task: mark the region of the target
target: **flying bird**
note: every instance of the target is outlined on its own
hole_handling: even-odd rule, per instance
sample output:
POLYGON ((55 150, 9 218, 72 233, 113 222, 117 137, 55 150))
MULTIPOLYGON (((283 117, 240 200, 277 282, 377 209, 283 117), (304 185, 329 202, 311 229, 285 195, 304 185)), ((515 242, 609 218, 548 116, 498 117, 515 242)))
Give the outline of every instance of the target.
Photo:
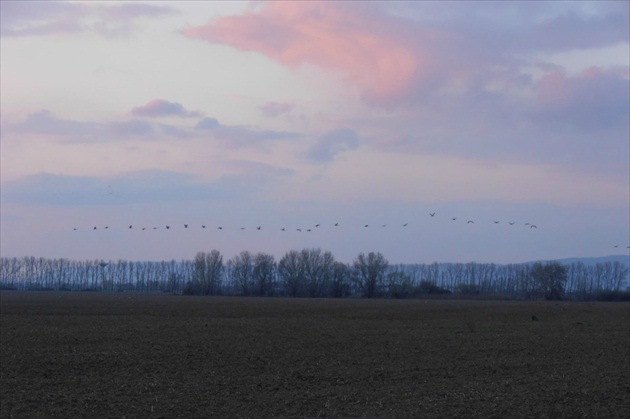
POLYGON ((386 227, 386 224, 383 224, 382 227, 386 227))
POLYGON ((469 221, 468 219, 467 224, 474 223, 474 221, 470 220, 469 221))
POLYGON ((369 227, 368 226, 368 224, 364 225, 365 228, 369 227))
POLYGON ((147 229, 143 227, 142 229, 143 231, 147 229))
POLYGON ((408 224, 408 223, 406 223, 402 225, 404 226, 402 227, 406 227, 408 224))
POLYGON ((166 229, 170 229, 170 225, 169 227, 167 224, 166 229))
POLYGON ((494 221, 495 224, 499 224, 501 222, 499 221, 494 221))
POLYGON ((188 228, 188 224, 184 224, 184 228, 188 228))
POLYGON ((530 224, 530 228, 537 228, 537 226, 532 224, 531 226, 530 224))
POLYGON ((127 228, 132 229, 132 225, 128 225, 130 226, 127 228))
POLYGON ((513 225, 516 223, 514 222, 509 222, 509 225, 513 225))
POLYGON ((261 230, 261 226, 259 226, 258 225, 257 230, 261 230))
POLYGON ((77 228, 73 228, 74 231, 77 231, 77 228))
POLYGON ((307 232, 311 232, 311 229, 307 229, 307 232))
POLYGON ((283 228, 282 227, 281 231, 285 231, 287 229, 283 228))
POLYGON ((434 212, 428 214, 432 217, 434 217, 436 213, 434 212))
POLYGON ((97 230, 97 227, 95 226, 94 225, 93 230, 97 230))
POLYGON ((302 230, 298 228, 299 229, 295 229, 297 230, 295 231, 302 232, 302 230))
POLYGON ((202 228, 204 229, 207 227, 204 225, 202 225, 202 228))
POLYGON ((334 226, 338 226, 338 223, 335 223, 334 226))
POLYGON ((458 219, 455 217, 451 219, 454 221, 458 219))
POLYGON ((221 230, 222 230, 222 226, 219 226, 218 229, 221 230))
POLYGON ((319 227, 320 225, 321 224, 316 224, 315 227, 319 227))
POLYGON ((109 226, 105 226, 105 229, 109 229, 109 226))

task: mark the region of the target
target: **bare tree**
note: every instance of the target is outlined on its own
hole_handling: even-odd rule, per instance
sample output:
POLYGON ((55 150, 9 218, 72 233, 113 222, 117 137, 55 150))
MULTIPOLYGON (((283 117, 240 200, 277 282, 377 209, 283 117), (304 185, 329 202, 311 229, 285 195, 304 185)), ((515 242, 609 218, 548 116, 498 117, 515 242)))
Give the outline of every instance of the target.
POLYGON ((545 264, 539 263, 535 263, 532 267, 530 273, 531 277, 538 286, 541 294, 548 300, 558 300, 563 299, 564 289, 567 279, 567 267, 557 262, 552 261, 545 264))
POLYGON ((380 253, 369 252, 367 256, 362 252, 358 255, 353 264, 355 281, 362 294, 368 298, 376 297, 379 293, 384 282, 384 278, 389 264, 386 258, 380 253))
POLYGON ((235 285, 236 289, 238 289, 240 294, 245 295, 249 295, 253 292, 254 284, 253 270, 254 268, 254 256, 248 251, 243 251, 231 259, 231 271, 232 281, 235 285))
POLYGON ((290 296, 295 297, 300 295, 305 286, 304 283, 305 276, 304 275, 304 266, 301 260, 300 252, 293 250, 286 253, 281 259, 278 264, 278 276, 283 285, 285 293, 290 296))
POLYGON ((334 263, 334 258, 331 252, 322 252, 321 249, 303 249, 300 254, 300 262, 302 265, 302 272, 304 276, 308 296, 313 297, 321 297, 327 293, 328 283, 332 274, 331 270, 334 263))
POLYGON ((345 264, 341 262, 334 262, 332 268, 332 273, 330 282, 329 295, 336 298, 346 297, 351 294, 351 288, 349 282, 350 275, 350 271, 349 267, 345 264))
POLYGON ((255 285, 255 289, 253 291, 256 295, 265 296, 273 293, 275 273, 275 263, 274 256, 270 254, 259 253, 255 255, 253 262, 253 281, 255 285))

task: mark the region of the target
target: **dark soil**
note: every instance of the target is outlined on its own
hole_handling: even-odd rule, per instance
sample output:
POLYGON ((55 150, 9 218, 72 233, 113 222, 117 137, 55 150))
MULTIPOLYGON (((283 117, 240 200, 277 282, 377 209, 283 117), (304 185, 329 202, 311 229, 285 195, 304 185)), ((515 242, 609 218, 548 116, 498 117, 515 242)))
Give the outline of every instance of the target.
POLYGON ((554 417, 630 418, 630 305, 626 303, 582 303, 407 300, 332 300, 269 298, 224 298, 163 295, 1 291, 0 296, 0 418, 121 418, 314 417, 554 417))

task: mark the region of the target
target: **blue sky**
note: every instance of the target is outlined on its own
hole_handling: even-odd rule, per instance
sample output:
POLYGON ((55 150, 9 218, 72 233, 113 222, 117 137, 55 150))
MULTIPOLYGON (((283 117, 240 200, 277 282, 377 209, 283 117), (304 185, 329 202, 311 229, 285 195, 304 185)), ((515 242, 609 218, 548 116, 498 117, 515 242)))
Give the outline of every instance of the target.
POLYGON ((380 251, 393 263, 468 262, 519 262, 537 259, 628 254, 630 243, 630 86, 630 15, 628 2, 1 2, 1 254, 7 256, 150 260, 192 258, 197 251, 220 250, 227 259, 243 250, 270 252, 279 258, 287 251, 311 246, 329 250, 341 261, 351 261, 359 252, 380 251))

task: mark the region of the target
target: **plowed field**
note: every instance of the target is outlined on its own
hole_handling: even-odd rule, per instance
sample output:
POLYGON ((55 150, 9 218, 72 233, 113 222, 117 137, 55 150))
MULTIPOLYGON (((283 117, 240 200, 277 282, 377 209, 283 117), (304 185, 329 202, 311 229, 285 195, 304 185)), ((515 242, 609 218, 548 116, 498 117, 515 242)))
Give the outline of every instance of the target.
POLYGON ((357 300, 193 297, 161 295, 8 291, 0 293, 0 418, 123 418, 336 417, 495 417, 500 418, 577 417, 630 418, 630 306, 626 303, 580 303, 413 300, 357 300))

